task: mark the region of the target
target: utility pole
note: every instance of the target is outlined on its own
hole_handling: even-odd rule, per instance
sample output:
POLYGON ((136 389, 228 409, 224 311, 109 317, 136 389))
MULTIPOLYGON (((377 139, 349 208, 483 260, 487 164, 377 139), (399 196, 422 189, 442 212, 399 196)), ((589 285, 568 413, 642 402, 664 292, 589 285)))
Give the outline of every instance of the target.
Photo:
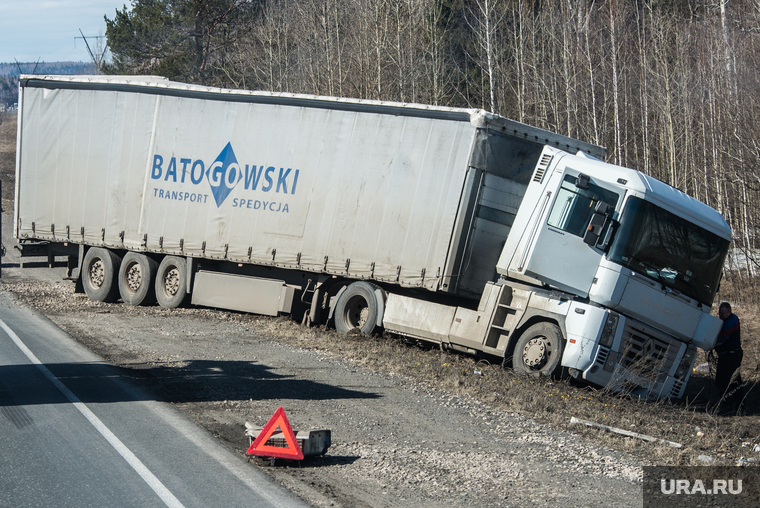
POLYGON ((95 67, 96 74, 99 74, 108 46, 107 42, 101 46, 100 43, 94 52, 86 39, 95 39, 99 41, 106 37, 101 35, 97 36, 85 36, 80 28, 79 30, 82 37, 75 37, 75 39, 83 39, 95 67))
MULTIPOLYGON (((14 58, 14 60, 19 71, 19 75, 23 73, 22 68, 21 70, 21 65, 18 61, 18 60, 14 58)), ((39 58, 37 62, 36 62, 31 74, 36 74, 36 70, 40 61, 40 59, 39 58)))

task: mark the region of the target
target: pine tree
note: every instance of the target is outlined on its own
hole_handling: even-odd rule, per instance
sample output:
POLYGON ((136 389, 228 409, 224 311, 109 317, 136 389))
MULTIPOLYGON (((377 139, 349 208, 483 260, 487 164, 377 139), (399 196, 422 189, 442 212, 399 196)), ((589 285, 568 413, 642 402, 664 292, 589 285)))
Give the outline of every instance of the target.
POLYGON ((131 8, 117 9, 114 19, 106 19, 106 34, 112 55, 112 63, 104 68, 104 72, 114 74, 155 74, 174 80, 207 83, 213 82, 214 64, 224 60, 226 49, 235 41, 245 22, 256 10, 256 4, 248 0, 134 0, 131 8))

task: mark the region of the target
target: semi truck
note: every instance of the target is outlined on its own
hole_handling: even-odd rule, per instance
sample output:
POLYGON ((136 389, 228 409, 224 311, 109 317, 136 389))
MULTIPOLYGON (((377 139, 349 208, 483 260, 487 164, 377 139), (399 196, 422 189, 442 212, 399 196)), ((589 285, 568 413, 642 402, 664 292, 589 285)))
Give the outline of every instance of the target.
POLYGON ((78 285, 92 300, 172 308, 188 304, 266 315, 291 314, 306 324, 330 324, 340 332, 384 330, 454 351, 498 358, 519 373, 540 376, 568 375, 611 390, 646 397, 682 397, 699 347, 712 350, 722 322, 710 313, 731 238, 730 227, 717 211, 676 189, 638 171, 606 163, 602 147, 517 122, 482 110, 206 87, 147 76, 22 76, 20 80, 14 224, 21 246, 75 259, 78 285))

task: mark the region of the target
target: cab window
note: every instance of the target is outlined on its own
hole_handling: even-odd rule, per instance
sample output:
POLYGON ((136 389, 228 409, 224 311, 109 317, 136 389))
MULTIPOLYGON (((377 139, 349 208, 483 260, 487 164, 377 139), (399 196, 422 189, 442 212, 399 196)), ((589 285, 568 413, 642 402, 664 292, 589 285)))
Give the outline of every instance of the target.
POLYGON ((616 193, 609 191, 589 182, 582 188, 577 187, 578 177, 566 175, 559 190, 548 220, 548 225, 582 238, 587 230, 589 223, 598 203, 602 201, 608 204, 611 210, 615 210, 619 197, 616 193))

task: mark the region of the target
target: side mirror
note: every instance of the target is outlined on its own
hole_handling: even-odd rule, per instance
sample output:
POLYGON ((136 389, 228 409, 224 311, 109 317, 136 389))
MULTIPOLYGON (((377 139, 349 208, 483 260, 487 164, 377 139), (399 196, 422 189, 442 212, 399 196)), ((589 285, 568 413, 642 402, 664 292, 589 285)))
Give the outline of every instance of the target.
POLYGON ((597 243, 606 223, 609 206, 606 202, 601 201, 597 203, 595 211, 592 216, 587 230, 583 239, 584 243, 594 247, 597 243))
POLYGON ((606 230, 603 238, 597 243, 597 247, 604 252, 608 252, 616 231, 620 223, 610 218, 610 223, 606 230))

